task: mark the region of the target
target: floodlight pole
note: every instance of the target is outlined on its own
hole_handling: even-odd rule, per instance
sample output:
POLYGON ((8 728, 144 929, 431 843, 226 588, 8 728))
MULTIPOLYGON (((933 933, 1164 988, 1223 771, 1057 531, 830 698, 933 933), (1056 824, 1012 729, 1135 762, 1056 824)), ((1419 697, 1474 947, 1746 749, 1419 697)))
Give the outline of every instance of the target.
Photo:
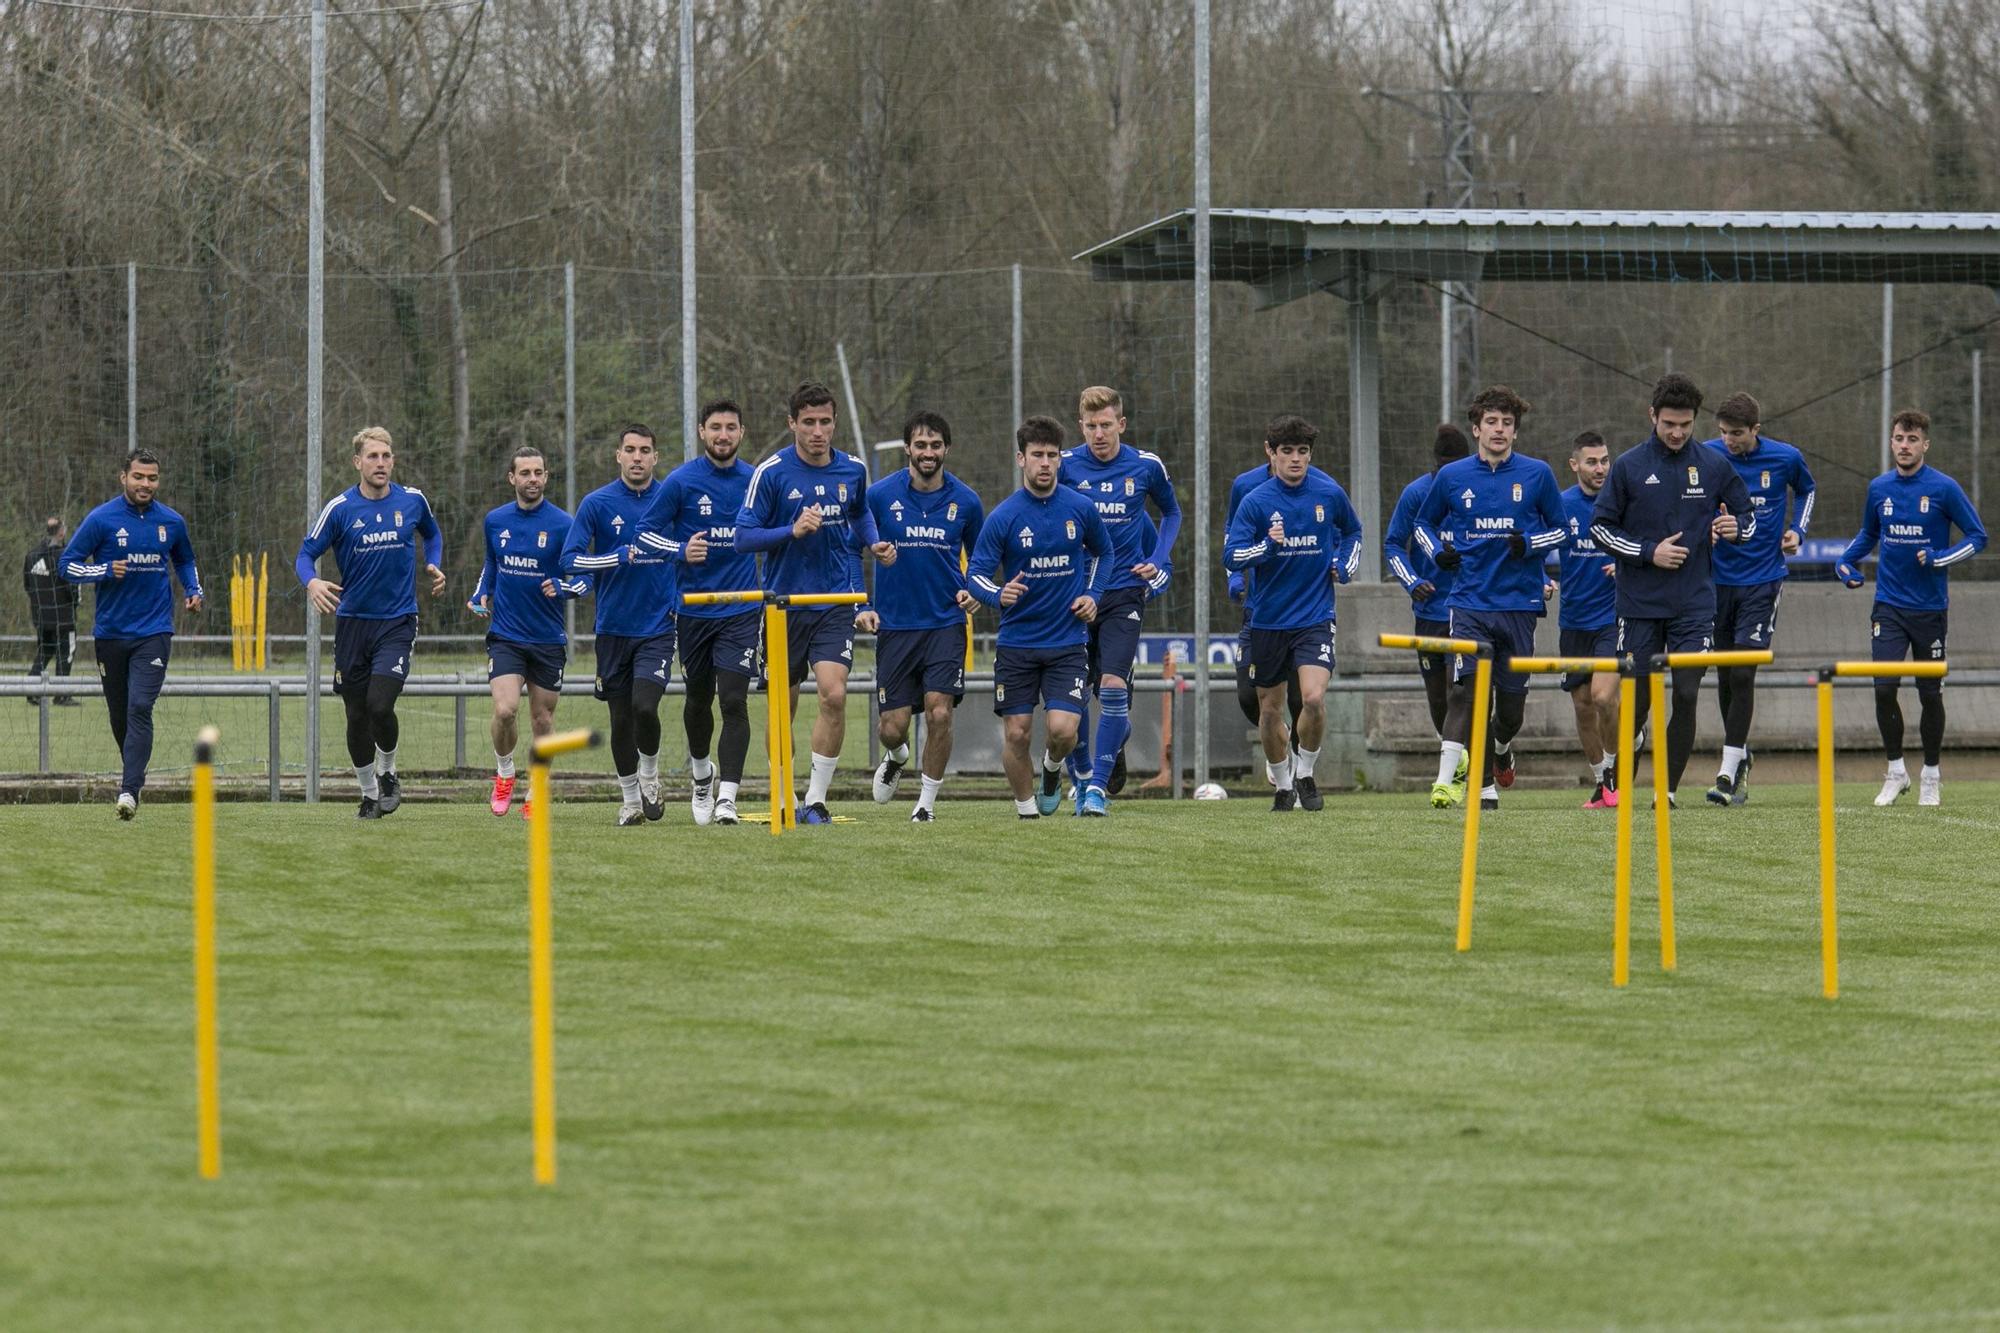
POLYGON ((1194 0, 1194 405, 1194 528, 1195 532, 1194 591, 1195 724, 1194 779, 1197 788, 1209 781, 1210 747, 1210 675, 1209 632, 1212 573, 1212 532, 1210 490, 1210 442, 1212 399, 1211 329, 1212 263, 1210 100, 1210 59, 1211 17, 1209 0, 1194 0))
POLYGON ((679 9, 679 70, 680 90, 679 131, 681 224, 682 420, 685 459, 692 460, 697 453, 697 408, 698 332, 696 318, 696 235, 693 60, 693 0, 682 0, 679 9))
MULTIPOLYGON (((327 60, 327 0, 312 0, 310 28, 310 78, 305 477, 307 525, 316 519, 321 503, 323 414, 325 214, 324 179, 327 60)), ((316 803, 319 797, 321 650, 319 612, 308 597, 305 616, 305 800, 316 803)))

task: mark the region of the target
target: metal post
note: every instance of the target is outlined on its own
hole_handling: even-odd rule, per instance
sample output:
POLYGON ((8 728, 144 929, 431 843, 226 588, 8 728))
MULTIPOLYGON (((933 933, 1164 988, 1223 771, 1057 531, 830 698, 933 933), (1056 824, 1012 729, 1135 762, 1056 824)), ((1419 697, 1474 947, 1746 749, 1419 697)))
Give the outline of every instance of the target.
POLYGON ((1452 284, 1448 282, 1441 286, 1440 307, 1441 312, 1440 381, 1441 392, 1439 421, 1454 421, 1456 417, 1455 357, 1452 323, 1454 317, 1452 284))
POLYGON ((1882 286, 1881 392, 1878 472, 1888 473, 1891 463, 1889 440, 1892 412, 1892 387, 1894 284, 1886 283, 1882 286))
POLYGON ((282 697, 281 684, 273 679, 268 686, 269 799, 273 804, 281 801, 281 737, 282 697))
POLYGON ((693 0, 683 0, 679 7, 679 73, 680 91, 679 132, 681 231, 681 269, 682 423, 685 460, 696 457, 698 341, 696 318, 696 231, 693 56, 693 0))
POLYGON ((1978 512, 1981 507, 1982 366, 1982 349, 1975 347, 1971 353, 1971 452, 1972 498, 1974 511, 1978 512))
MULTIPOLYGON (((1357 279, 1359 289, 1347 306, 1349 345, 1351 446, 1349 487, 1353 504, 1366 533, 1381 533, 1380 436, 1380 336, 1381 316, 1379 299, 1368 291, 1366 274, 1357 279)), ((1381 580, 1380 541, 1369 538, 1363 545, 1355 582, 1376 582, 1381 580)))
POLYGON ((138 447, 137 415, 138 411, 138 304, 136 263, 128 262, 126 316, 127 330, 127 433, 128 455, 136 451, 138 447))
POLYGON ((862 462, 865 468, 869 467, 870 460, 843 342, 836 342, 836 348, 838 365, 855 442, 856 455, 862 462))
MULTIPOLYGON (((1011 268, 1011 339, 1011 408, 1010 427, 1018 426, 1024 417, 1024 366, 1022 266, 1017 260, 1011 268)), ((1013 470, 1016 488, 1020 485, 1018 457, 1013 470)))
POLYGON ((45 775, 51 772, 51 747, 50 742, 51 720, 51 697, 46 691, 49 678, 46 667, 43 674, 45 690, 39 699, 39 718, 38 723, 39 743, 39 772, 45 775))
MULTIPOLYGON (((312 0, 310 31, 310 93, 306 391, 305 518, 310 526, 321 507, 323 407, 325 218, 324 178, 327 57, 326 0, 312 0)), ((310 803, 319 800, 320 753, 321 617, 308 599, 305 618, 305 799, 310 803)))
POLYGON ((1212 254, 1210 104, 1210 0, 1195 0, 1194 9, 1194 348, 1194 521, 1196 548, 1194 566, 1194 633, 1195 681, 1194 756, 1195 781, 1198 785, 1209 781, 1210 680, 1209 627, 1213 559, 1212 508, 1210 500, 1211 356, 1211 284, 1212 254))
MULTIPOLYGON (((468 713, 466 696, 462 693, 454 696, 454 775, 467 767, 467 733, 468 713)), ((460 684, 464 683, 464 672, 458 673, 460 684)))
MULTIPOLYGON (((564 508, 573 516, 576 511, 576 403, 575 269, 573 261, 564 264, 564 436, 563 455, 564 477, 564 508)), ((576 599, 571 598, 564 601, 565 634, 572 644, 576 636, 576 599)))

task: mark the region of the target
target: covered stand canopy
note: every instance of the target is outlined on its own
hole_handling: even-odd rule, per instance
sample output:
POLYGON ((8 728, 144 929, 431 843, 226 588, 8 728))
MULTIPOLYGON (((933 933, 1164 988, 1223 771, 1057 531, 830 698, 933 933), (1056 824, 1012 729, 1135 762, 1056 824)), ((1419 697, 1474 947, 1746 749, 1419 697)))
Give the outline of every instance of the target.
MULTIPOLYGON (((1260 310, 1326 290, 1348 303, 1352 499, 1368 533, 1359 577, 1378 582, 1383 515, 1380 478, 1380 297, 1399 277, 1441 282, 1947 283, 2000 287, 2000 214, 1963 214, 1331 209, 1213 209, 1211 279, 1249 284, 1260 310)), ((1183 210, 1096 245, 1075 257, 1089 263, 1093 281, 1193 281, 1195 211, 1183 210)))

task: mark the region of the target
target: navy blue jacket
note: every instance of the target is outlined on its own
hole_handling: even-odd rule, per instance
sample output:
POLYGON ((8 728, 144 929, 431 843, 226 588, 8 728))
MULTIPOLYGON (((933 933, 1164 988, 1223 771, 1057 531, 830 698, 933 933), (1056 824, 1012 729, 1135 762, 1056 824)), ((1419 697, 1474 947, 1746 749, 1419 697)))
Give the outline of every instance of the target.
POLYGON ((1724 504, 1739 521, 1738 543, 1754 537, 1758 520, 1746 486, 1724 451, 1693 441, 1672 452, 1655 435, 1616 458, 1594 505, 1592 533, 1600 547, 1620 564, 1614 604, 1619 618, 1672 619, 1685 615, 1714 614, 1715 602, 1709 525, 1724 504), (1652 562, 1659 542, 1676 534, 1689 556, 1677 570, 1663 569, 1652 562))

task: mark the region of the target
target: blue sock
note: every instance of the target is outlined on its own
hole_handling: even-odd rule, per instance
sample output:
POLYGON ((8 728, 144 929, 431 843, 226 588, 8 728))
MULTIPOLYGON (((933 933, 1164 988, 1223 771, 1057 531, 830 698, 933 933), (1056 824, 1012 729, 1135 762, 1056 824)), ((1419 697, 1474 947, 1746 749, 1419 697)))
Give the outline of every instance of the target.
POLYGON ((1092 772, 1092 753, 1089 709, 1087 700, 1079 721, 1077 743, 1065 762, 1071 776, 1079 785, 1086 784, 1092 772))
POLYGON ((1115 766, 1117 755, 1130 733, 1129 694, 1127 689, 1106 687, 1101 690, 1099 698, 1100 710, 1095 740, 1096 756, 1090 783, 1108 791, 1111 772, 1115 766))

